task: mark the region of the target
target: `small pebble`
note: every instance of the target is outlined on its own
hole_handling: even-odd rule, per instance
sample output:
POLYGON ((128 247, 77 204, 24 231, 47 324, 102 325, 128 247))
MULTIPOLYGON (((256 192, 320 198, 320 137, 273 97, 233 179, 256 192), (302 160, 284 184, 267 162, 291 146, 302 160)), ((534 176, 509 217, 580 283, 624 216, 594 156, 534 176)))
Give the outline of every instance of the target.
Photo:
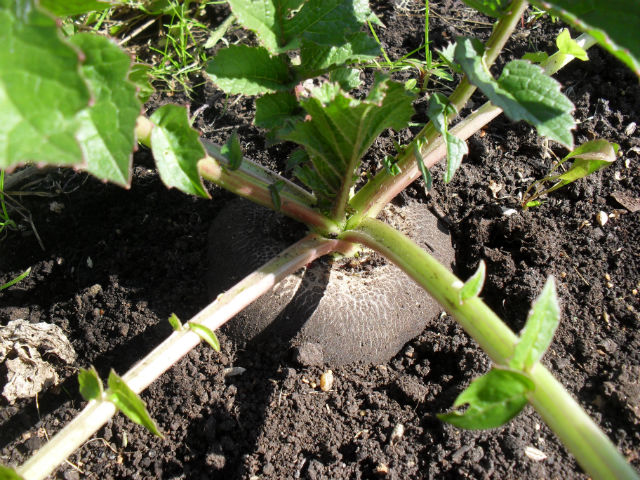
POLYGON ((601 227, 602 226, 603 226, 608 222, 609 218, 607 214, 603 211, 599 211, 597 215, 597 221, 601 227))
POLYGON ((330 391, 332 387, 334 382, 334 376, 332 370, 328 370, 322 374, 320 380, 320 389, 325 392, 330 391))
POLYGON ((392 444, 394 443, 403 437, 404 433, 404 425, 400 423, 399 423, 397 424, 396 424, 391 434, 390 439, 390 443, 392 444))
POLYGON ((525 455, 529 458, 534 461, 541 461, 546 459, 548 457, 545 453, 538 449, 532 446, 527 446, 525 449, 525 455))

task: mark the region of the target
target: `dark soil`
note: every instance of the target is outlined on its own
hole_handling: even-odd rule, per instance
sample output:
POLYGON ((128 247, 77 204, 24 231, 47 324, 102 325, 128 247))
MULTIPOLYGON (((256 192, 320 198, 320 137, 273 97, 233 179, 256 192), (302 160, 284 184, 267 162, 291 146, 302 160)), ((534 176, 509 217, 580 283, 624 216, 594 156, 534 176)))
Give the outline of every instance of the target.
MULTIPOLYGON (((56 478, 586 478, 581 469, 530 407, 502 429, 476 432, 463 431, 440 423, 434 415, 447 410, 466 385, 490 367, 489 359, 447 315, 440 316, 388 364, 336 368, 334 389, 325 393, 316 386, 324 368, 299 368, 287 353, 269 346, 251 351, 238 350, 222 335, 222 354, 205 345, 197 347, 142 395, 166 437, 160 440, 118 414, 56 471, 56 478), (548 458, 537 462, 525 455, 526 446, 540 449, 548 458), (232 366, 247 368, 243 376, 225 376, 225 369, 232 366)), ((456 272, 465 279, 483 258, 489 272, 482 296, 516 332, 522 327, 529 307, 549 275, 556 276, 564 318, 544 362, 638 469, 640 465, 640 295, 640 214, 614 200, 624 194, 637 202, 640 197, 640 139, 629 125, 640 122, 640 90, 637 79, 609 55, 594 47, 590 62, 572 64, 557 76, 577 108, 576 143, 602 137, 620 144, 622 154, 613 166, 548 197, 541 207, 522 212, 517 197, 533 179, 543 177, 551 162, 531 127, 501 118, 469 140, 470 154, 452 183, 443 185, 440 166, 435 169, 435 189, 427 199, 419 181, 406 192, 426 203, 450 222, 457 251, 456 272), (610 216, 603 226, 595 220, 601 210, 610 216), (488 185, 502 186, 495 194, 488 185)), ((10 233, 1 245, 0 284, 32 266, 30 277, 0 294, 0 323, 19 318, 60 325, 78 353, 77 365, 61 370, 62 384, 32 399, 0 404, 0 464, 19 464, 77 414, 84 405, 77 388, 76 368, 94 365, 105 379, 111 367, 121 374, 171 333, 167 319, 173 311, 185 321, 209 303, 206 278, 207 231, 215 214, 232 196, 212 186, 213 201, 196 199, 162 187, 148 154, 144 150, 135 154, 133 187, 127 191, 69 171, 48 173, 37 189, 56 193, 53 198, 23 197, 43 244, 43 251, 31 229, 10 233), (59 212, 51 207, 54 200, 65 207, 59 212)), ((236 125, 248 156, 281 170, 287 146, 269 147, 251 124, 252 100, 244 97, 232 105, 209 85, 199 89, 191 109, 207 104, 196 123, 206 136, 221 143, 236 125)), ((384 41, 390 55, 396 57, 420 44, 423 26, 421 14, 384 4, 375 7, 386 27, 384 41)), ((476 27, 462 3, 432 2, 432 40, 438 49, 459 34, 476 27)), ((546 21, 520 28, 508 50, 518 55, 536 48, 550 51, 560 26, 546 21)), ((381 140, 369 159, 372 164, 380 159, 389 140, 381 140)), ((551 149, 561 157, 565 152, 553 144, 551 149)), ((154 105, 169 101, 156 96, 154 105)), ((491 28, 479 25, 485 37, 491 28)))

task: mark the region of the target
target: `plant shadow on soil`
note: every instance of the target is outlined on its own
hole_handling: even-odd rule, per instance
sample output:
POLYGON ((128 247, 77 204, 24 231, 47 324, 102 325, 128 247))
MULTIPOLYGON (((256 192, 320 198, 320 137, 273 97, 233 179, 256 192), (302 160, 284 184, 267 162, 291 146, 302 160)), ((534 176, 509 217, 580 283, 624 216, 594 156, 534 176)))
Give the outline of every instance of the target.
MULTIPOLYGON (((477 432, 461 431, 438 422, 434 414, 446 411, 469 381, 489 369, 489 360, 449 317, 432 319, 422 334, 385 365, 356 365, 334 369, 336 382, 329 393, 313 387, 325 369, 297 367, 276 343, 240 351, 222 334, 222 354, 201 344, 151 386, 142 396, 166 437, 160 441, 118 414, 89 442, 57 470, 56 478, 417 478, 587 478, 531 408, 501 429, 477 432), (540 449, 548 458, 536 462, 525 455, 526 446, 540 449), (234 365, 248 369, 242 376, 227 377, 224 370, 234 365)), ((547 171, 552 160, 543 158, 544 146, 529 127, 500 119, 468 141, 470 152, 452 183, 443 185, 441 166, 434 169, 434 191, 425 199, 421 181, 408 188, 406 194, 442 211, 453 227, 459 276, 465 278, 483 258, 489 271, 482 296, 516 332, 523 325, 528 308, 550 273, 557 277, 563 320, 544 362, 590 413, 637 469, 640 465, 640 328, 639 275, 640 213, 618 204, 614 192, 640 199, 640 140, 628 126, 640 122, 640 89, 636 78, 607 54, 592 48, 590 62, 568 66, 558 77, 577 109, 576 143, 599 137, 620 143, 623 155, 612 167, 552 195, 538 210, 519 211, 516 195, 547 171), (599 210, 612 215, 606 225, 595 223, 599 210), (487 187, 491 180, 501 187, 497 194, 487 187)), ((215 188, 211 202, 164 189, 145 150, 135 155, 133 186, 127 191, 89 179, 73 191, 52 199, 65 205, 60 213, 53 212, 50 199, 24 198, 47 250, 42 251, 30 231, 11 233, 3 243, 0 284, 31 266, 33 272, 25 281, 0 294, 0 323, 17 318, 55 323, 65 331, 79 355, 77 365, 61 370, 63 384, 33 399, 0 408, 0 463, 20 464, 84 406, 77 392, 75 368, 95 365, 104 378, 111 367, 120 374, 169 334, 168 315, 187 320, 211 301, 205 282, 207 233, 214 215, 232 196, 215 188)), ((247 156, 282 171, 286 147, 266 147, 251 123, 251 101, 241 101, 230 107, 223 96, 206 86, 198 103, 209 105, 195 125, 217 144, 237 125, 247 156)), ((421 14, 380 4, 374 6, 386 26, 384 42, 392 57, 410 50, 421 39, 421 14)), ((432 2, 432 38, 440 48, 463 31, 470 12, 458 2, 432 2)), ((507 48, 518 55, 536 48, 551 51, 559 26, 545 21, 519 30, 507 48)), ((392 140, 383 138, 369 160, 374 165, 392 140)), ((424 101, 418 103, 417 121, 424 121, 424 101)), ((156 95, 153 109, 168 100, 156 95)), ((74 174, 53 172, 64 180, 74 174)))

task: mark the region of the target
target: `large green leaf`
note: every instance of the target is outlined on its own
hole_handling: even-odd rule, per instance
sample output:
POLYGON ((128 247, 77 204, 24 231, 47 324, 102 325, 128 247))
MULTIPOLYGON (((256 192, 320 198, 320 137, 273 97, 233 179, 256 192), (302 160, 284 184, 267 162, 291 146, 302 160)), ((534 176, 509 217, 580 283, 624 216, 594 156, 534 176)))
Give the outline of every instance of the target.
POLYGON ((459 38, 455 52, 455 59, 462 67, 471 82, 479 88, 490 100, 493 104, 503 109, 505 114, 514 121, 524 120, 536 127, 539 134, 561 143, 569 148, 573 148, 573 137, 571 131, 576 124, 571 114, 574 108, 570 100, 561 93, 559 83, 548 75, 538 66, 523 60, 515 60, 508 63, 497 81, 491 76, 482 59, 482 46, 468 38, 459 38))
POLYGON ((113 4, 109 2, 98 1, 94 0, 40 0, 40 6, 55 15, 60 17, 64 17, 81 14, 94 11, 100 11, 111 7, 113 4))
POLYGON ((127 187, 130 181, 130 168, 135 140, 134 129, 141 107, 136 94, 136 87, 127 78, 131 64, 130 56, 105 37, 84 33, 71 37, 71 42, 84 52, 85 60, 82 65, 82 71, 89 84, 94 97, 93 105, 78 115, 79 125, 77 135, 87 163, 85 169, 100 179, 111 181, 127 187))
POLYGON ((640 2, 636 0, 534 0, 530 2, 546 10, 551 10, 572 26, 588 33, 608 50, 621 60, 634 71, 636 75, 640 76, 640 2))
POLYGON ((298 7, 302 2, 302 0, 229 0, 229 4, 238 22, 244 27, 255 32, 262 44, 272 53, 280 53, 286 45, 284 30, 284 24, 289 14, 290 10, 298 7))
POLYGON ((377 76, 374 84, 367 98, 363 100, 353 99, 339 89, 336 84, 325 84, 322 89, 317 89, 310 98, 301 103, 308 115, 307 120, 298 122, 292 131, 284 135, 284 139, 293 141, 304 146, 312 163, 297 167, 299 178, 316 191, 320 204, 326 206, 335 200, 339 202, 346 202, 348 192, 354 182, 360 162, 362 157, 378 135, 387 128, 401 129, 407 126, 413 112, 411 103, 413 96, 400 84, 393 82, 382 76, 377 76), (321 191, 317 191, 318 184, 322 186, 321 191))
POLYGON ((510 367, 519 370, 529 370, 540 360, 548 348, 559 323, 560 311, 553 277, 549 277, 542 292, 534 303, 511 360, 510 367))
POLYGON ((293 80, 287 64, 284 58, 278 56, 272 57, 267 50, 261 47, 251 47, 243 45, 235 45, 228 48, 220 50, 214 59, 208 64, 206 71, 217 85, 226 93, 235 94, 255 95, 289 89, 293 80))
POLYGON ((532 391, 535 387, 533 382, 525 375, 515 371, 494 368, 486 374, 474 380, 457 398, 454 403, 454 408, 468 404, 468 408, 463 412, 456 411, 446 414, 438 414, 439 418, 460 428, 471 429, 482 429, 495 428, 504 424, 517 415, 527 403, 527 392, 532 391))
POLYGON ((376 58, 380 53, 380 47, 376 41, 363 32, 355 32, 344 39, 340 44, 334 45, 322 45, 309 41, 303 41, 300 52, 301 62, 299 70, 301 76, 307 78, 316 76, 333 66, 338 66, 359 61, 366 61, 376 58))
POLYGON ((155 125, 151 133, 151 148, 162 181, 169 187, 175 187, 184 192, 207 198, 211 197, 203 185, 199 174, 197 165, 198 161, 206 156, 204 148, 200 142, 198 133, 191 128, 185 107, 167 104, 161 107, 152 114, 150 119, 155 125))
POLYGON ((89 91, 80 73, 79 53, 61 39, 56 22, 47 15, 39 11, 32 0, 0 0, 0 112, 0 168, 6 168, 32 161, 60 164, 80 164, 84 160, 75 136, 76 124, 76 114, 87 106, 90 100, 89 91))

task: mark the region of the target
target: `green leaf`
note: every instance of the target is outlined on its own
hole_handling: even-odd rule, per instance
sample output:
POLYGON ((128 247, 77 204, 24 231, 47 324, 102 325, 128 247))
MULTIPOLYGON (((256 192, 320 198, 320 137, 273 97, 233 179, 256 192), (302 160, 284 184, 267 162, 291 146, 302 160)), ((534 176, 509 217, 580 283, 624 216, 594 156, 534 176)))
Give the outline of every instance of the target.
POLYGON ((164 438, 153 420, 150 416, 142 399, 111 369, 108 379, 109 390, 107 392, 107 398, 125 415, 134 422, 145 427, 152 433, 162 438, 164 438))
POLYGON ((461 428, 468 429, 483 429, 496 428, 504 424, 513 418, 523 409, 527 402, 526 394, 535 388, 534 383, 525 375, 515 371, 494 368, 486 374, 474 380, 465 391, 460 394, 455 401, 454 409, 468 403, 468 408, 463 412, 454 412, 437 415, 440 419, 461 428))
POLYGON ((598 42, 632 69, 636 75, 640 76, 640 39, 638 35, 640 28, 640 2, 633 0, 532 0, 531 3, 545 10, 552 10, 552 13, 559 16, 567 23, 589 34, 598 42))
POLYGON ((23 480, 23 477, 17 474, 15 470, 12 468, 1 465, 0 466, 0 480, 23 480))
POLYGON ((329 77, 329 81, 335 83, 339 84, 343 90, 348 91, 359 87, 362 83, 360 76, 360 70, 355 68, 351 68, 343 67, 331 71, 329 77))
POLYGON ((155 90, 151 83, 150 72, 152 67, 144 64, 136 63, 133 64, 129 73, 129 81, 133 83, 137 88, 137 96, 141 103, 146 103, 155 90))
POLYGON ((105 37, 84 33, 73 36, 70 41, 84 53, 85 59, 82 65, 82 72, 87 80, 94 99, 93 105, 78 115, 79 126, 77 135, 87 163, 83 168, 100 179, 114 182, 124 186, 129 186, 132 154, 136 142, 134 133, 136 121, 141 109, 136 93, 136 87, 127 80, 131 62, 130 56, 105 37))
POLYGON ((298 167, 296 173, 301 174, 299 178, 317 193, 320 204, 329 204, 336 199, 340 202, 346 201, 349 190, 354 183, 361 158, 379 134, 387 128, 402 129, 407 125, 413 112, 411 103, 413 96, 405 90, 402 84, 393 82, 378 75, 368 96, 365 100, 356 100, 339 90, 328 88, 317 91, 309 98, 301 102, 309 117, 308 121, 298 121, 292 131, 282 137, 287 140, 293 141, 305 147, 312 163, 305 169, 298 167), (324 103, 318 97, 331 97, 324 103), (318 184, 323 187, 317 191, 318 184))
POLYGON ((183 328, 182 324, 179 319, 175 313, 172 313, 168 320, 170 324, 174 331, 181 331, 183 328))
POLYGON ((62 39, 55 20, 38 10, 32 0, 0 0, 0 79, 0 168, 5 169, 32 161, 62 165, 79 164, 83 163, 83 156, 75 136, 76 126, 76 114, 89 105, 90 93, 80 73, 79 53, 62 39))
POLYGON ((155 125, 151 133, 151 147, 161 179, 169 187, 175 187, 184 192, 207 198, 211 198, 203 185, 199 174, 197 165, 198 161, 206 156, 204 148, 200 142, 198 133, 190 125, 185 107, 174 105, 164 105, 153 113, 150 118, 155 125))
POLYGON ((545 74, 540 67, 523 60, 515 60, 508 63, 497 81, 493 78, 483 62, 481 46, 467 38, 460 38, 457 43, 455 57, 472 83, 477 86, 489 99, 493 104, 503 109, 505 114, 513 121, 524 120, 536 127, 539 134, 555 140, 569 148, 573 148, 573 137, 571 131, 576 125, 571 114, 574 108, 570 100, 560 92, 560 85, 557 81, 545 74))
POLYGON ((578 147, 565 157, 559 163, 564 163, 565 161, 573 159, 572 164, 568 171, 562 174, 550 177, 549 180, 554 181, 560 181, 560 184, 553 187, 555 189, 575 181, 608 166, 616 160, 619 149, 619 145, 615 143, 611 143, 605 140, 593 140, 585 143, 578 147))
POLYGON ((79 388, 80 393, 85 400, 88 401, 101 398, 103 393, 103 384, 94 366, 89 369, 80 369, 80 372, 78 376, 79 388))
POLYGON ((358 62, 364 62, 378 57, 380 53, 380 47, 376 41, 363 32, 355 32, 346 38, 344 42, 338 45, 321 45, 308 41, 303 41, 300 52, 301 63, 298 69, 302 77, 307 78, 313 77, 321 74, 326 70, 334 66, 341 66, 349 63, 358 62))
POLYGON ((14 285, 21 281, 28 276, 31 272, 31 267, 29 267, 29 268, 16 277, 3 284, 0 285, 0 291, 1 291, 14 285))
POLYGON ((262 128, 269 129, 283 128, 288 124, 292 122, 299 116, 301 109, 295 96, 288 92, 276 92, 276 93, 264 95, 256 100, 256 112, 254 120, 255 125, 262 128))
POLYGON ((530 62, 539 64, 545 61, 549 58, 549 55, 545 52, 528 52, 523 55, 522 59, 530 61, 530 62))
POLYGON ((466 4, 475 9, 488 16, 495 17, 499 17, 503 15, 510 4, 512 0, 463 0, 466 4))
POLYGON ((235 170, 240 167, 243 159, 243 156, 240 143, 237 134, 237 130, 233 130, 232 134, 221 148, 220 152, 227 158, 228 162, 228 168, 231 170, 235 170))
POLYGON ((468 148, 465 141, 448 132, 448 117, 457 113, 449 101, 447 97, 439 93, 435 93, 430 97, 427 113, 435 128, 442 134, 445 141, 447 152, 447 167, 444 178, 445 184, 451 181, 455 173, 460 166, 464 155, 468 154, 468 148))
POLYGON ((58 0, 40 0, 39 3, 41 7, 59 17, 64 17, 78 15, 89 12, 104 10, 113 6, 113 3, 91 0, 66 0, 62 1, 58 0))
POLYGON ((417 142, 413 144, 413 153, 425 183, 425 193, 428 194, 432 187, 432 177, 429 170, 425 166, 419 144, 417 142))
POLYGON ((481 260, 476 271, 464 284, 459 293, 459 303, 462 304, 467 300, 478 296, 482 290, 484 284, 486 272, 486 267, 485 262, 481 260))
POLYGON ((511 360, 509 366, 517 370, 530 370, 542 357, 548 348, 559 323, 560 311, 553 277, 549 277, 541 294, 534 303, 511 360))
POLYGON ((187 323, 189 328, 197 334, 200 338, 208 343, 216 352, 220 352, 220 344, 218 339, 214 332, 207 327, 203 325, 192 322, 187 323))
POLYGON ((285 2, 278 0, 229 0, 229 5, 239 24, 245 28, 255 32, 259 40, 267 49, 273 53, 279 53, 280 41, 283 37, 283 23, 287 13, 283 5, 285 2))
POLYGON ((574 40, 571 37, 568 29, 564 28, 561 32, 556 39, 556 44, 560 53, 567 55, 571 55, 583 61, 588 61, 588 56, 586 51, 574 40))
POLYGON ((286 23, 284 32, 287 39, 292 40, 298 37, 302 37, 306 40, 319 45, 331 46, 339 45, 344 38, 358 31, 372 16, 367 0, 310 0, 305 3, 297 15, 286 23))
POLYGON ((255 95, 290 89, 292 82, 292 77, 285 59, 279 56, 271 57, 268 51, 261 47, 251 47, 243 45, 234 45, 219 51, 215 58, 211 60, 205 70, 214 82, 226 93, 233 94, 255 95))

